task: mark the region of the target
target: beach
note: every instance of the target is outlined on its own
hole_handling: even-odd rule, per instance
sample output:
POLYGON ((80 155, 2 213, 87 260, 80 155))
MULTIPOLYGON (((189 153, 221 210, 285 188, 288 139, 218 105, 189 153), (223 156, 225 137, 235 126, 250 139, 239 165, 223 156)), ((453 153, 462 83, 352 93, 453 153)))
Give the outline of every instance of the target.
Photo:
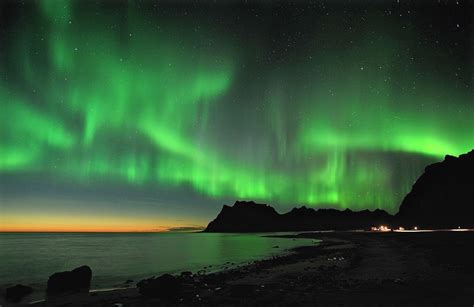
POLYGON ((267 305, 280 306, 295 305, 431 305, 454 305, 471 306, 474 302, 474 251, 471 247, 474 243, 474 231, 440 231, 438 232, 349 232, 305 233, 286 237, 290 240, 301 238, 311 238, 324 240, 318 245, 310 245, 294 249, 294 253, 251 262, 232 269, 206 274, 184 275, 178 278, 183 285, 181 294, 173 300, 143 297, 135 287, 105 291, 75 294, 37 302, 34 306, 81 305, 120 306, 167 305, 200 305, 204 306, 267 305))

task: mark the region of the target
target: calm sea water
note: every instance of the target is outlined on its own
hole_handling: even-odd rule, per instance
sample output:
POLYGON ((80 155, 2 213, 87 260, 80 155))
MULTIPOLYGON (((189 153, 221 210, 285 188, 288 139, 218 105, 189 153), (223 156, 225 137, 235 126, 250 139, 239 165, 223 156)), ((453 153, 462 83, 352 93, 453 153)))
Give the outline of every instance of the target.
POLYGON ((212 265, 211 270, 217 270, 229 265, 228 261, 238 264, 279 254, 286 250, 303 245, 314 244, 316 240, 276 238, 267 237, 261 234, 223 234, 191 233, 122 233, 116 234, 100 233, 0 233, 0 287, 18 283, 28 284, 37 289, 44 289, 48 278, 54 272, 69 270, 84 264, 89 265, 93 271, 92 289, 115 287, 128 279, 137 280, 167 272, 176 273, 186 270, 196 271, 212 265))

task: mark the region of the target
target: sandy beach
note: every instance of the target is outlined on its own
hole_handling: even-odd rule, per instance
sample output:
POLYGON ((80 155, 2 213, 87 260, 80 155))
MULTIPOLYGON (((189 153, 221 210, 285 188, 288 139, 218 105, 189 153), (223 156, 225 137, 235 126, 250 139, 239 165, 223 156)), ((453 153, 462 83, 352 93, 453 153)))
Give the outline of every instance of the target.
POLYGON ((294 240, 298 237, 322 239, 323 243, 318 246, 308 246, 297 248, 293 254, 254 262, 229 270, 215 273, 179 277, 184 287, 181 294, 176 300, 163 301, 155 298, 144 298, 135 287, 114 290, 78 294, 60 297, 41 302, 37 302, 34 306, 75 306, 86 305, 107 306, 200 305, 204 306, 267 305, 277 306, 298 305, 406 305, 418 306, 449 305, 473 306, 474 301, 474 248, 474 232, 444 231, 446 232, 387 233, 353 232, 315 233, 304 233, 287 239, 294 240))

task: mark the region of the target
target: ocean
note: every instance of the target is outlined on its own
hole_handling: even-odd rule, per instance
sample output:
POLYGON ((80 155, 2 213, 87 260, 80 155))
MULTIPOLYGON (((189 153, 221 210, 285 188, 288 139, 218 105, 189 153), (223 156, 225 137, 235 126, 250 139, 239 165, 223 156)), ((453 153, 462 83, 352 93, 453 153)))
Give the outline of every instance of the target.
POLYGON ((35 290, 44 291, 49 276, 55 272, 69 270, 82 265, 89 265, 93 272, 92 289, 102 289, 118 287, 130 279, 135 283, 141 279, 166 273, 179 273, 186 270, 196 272, 203 269, 213 271, 276 255, 295 247, 317 243, 317 240, 307 239, 295 239, 268 237, 269 233, 261 234, 182 233, 0 233, 0 288, 19 283, 32 286, 35 290))

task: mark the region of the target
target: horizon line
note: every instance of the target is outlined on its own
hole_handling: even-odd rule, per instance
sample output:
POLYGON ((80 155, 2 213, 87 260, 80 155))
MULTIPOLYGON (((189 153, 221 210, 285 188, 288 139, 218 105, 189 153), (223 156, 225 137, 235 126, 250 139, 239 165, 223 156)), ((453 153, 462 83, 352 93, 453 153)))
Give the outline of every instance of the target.
POLYGON ((1 230, 0 233, 55 233, 187 233, 200 232, 206 228, 204 227, 200 230, 181 231, 173 230, 161 230, 163 231, 155 230, 147 230, 139 231, 141 230, 133 231, 105 231, 107 230, 101 231, 80 231, 82 230, 72 231, 50 230, 14 230, 10 231, 6 230, 1 230))

